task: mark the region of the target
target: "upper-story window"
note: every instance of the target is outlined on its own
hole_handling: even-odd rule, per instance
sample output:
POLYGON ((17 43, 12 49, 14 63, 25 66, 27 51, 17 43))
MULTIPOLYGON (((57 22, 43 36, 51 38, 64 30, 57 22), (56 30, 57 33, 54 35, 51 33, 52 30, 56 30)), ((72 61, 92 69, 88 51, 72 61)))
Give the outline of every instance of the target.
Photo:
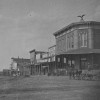
POLYGON ((72 34, 71 37, 71 48, 74 48, 74 34, 72 34))
POLYGON ((58 62, 60 62, 60 58, 58 58, 58 62))
POLYGON ((69 33, 67 36, 67 48, 70 49, 74 48, 74 33, 69 33))
POLYGON ((88 34, 87 30, 83 29, 81 29, 78 31, 79 41, 79 47, 87 47, 87 34, 88 34))
POLYGON ((66 58, 64 58, 64 63, 66 63, 66 58))

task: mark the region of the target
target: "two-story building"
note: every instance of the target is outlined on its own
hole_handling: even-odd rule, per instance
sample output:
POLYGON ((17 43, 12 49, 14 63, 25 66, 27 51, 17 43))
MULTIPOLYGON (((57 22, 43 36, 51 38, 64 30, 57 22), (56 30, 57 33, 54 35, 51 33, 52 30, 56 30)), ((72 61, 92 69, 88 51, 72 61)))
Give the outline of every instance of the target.
POLYGON ((40 74, 44 74, 48 73, 49 69, 48 64, 48 52, 40 51, 38 51, 34 49, 35 50, 31 50, 30 53, 31 69, 31 74, 35 74, 33 75, 40 74))
POLYGON ((72 67, 78 69, 87 69, 89 67, 96 69, 100 68, 100 22, 92 21, 82 21, 78 22, 72 23, 65 27, 61 29, 54 33, 54 34, 56 41, 56 68, 62 69, 66 69, 70 67, 72 67))
POLYGON ((54 45, 48 48, 48 59, 49 69, 49 73, 52 73, 56 68, 55 55, 56 45, 54 45))

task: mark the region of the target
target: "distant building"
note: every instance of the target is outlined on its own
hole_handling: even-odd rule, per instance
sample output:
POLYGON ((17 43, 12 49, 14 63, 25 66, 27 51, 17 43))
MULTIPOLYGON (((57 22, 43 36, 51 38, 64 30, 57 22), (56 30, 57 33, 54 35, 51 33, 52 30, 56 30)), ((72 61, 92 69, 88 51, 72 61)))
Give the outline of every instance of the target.
POLYGON ((49 73, 52 73, 56 68, 56 64, 55 60, 56 60, 55 56, 56 56, 55 52, 56 48, 56 45, 54 45, 48 48, 48 59, 49 69, 49 73))
POLYGON ((30 70, 31 72, 30 67, 30 62, 31 64, 30 59, 18 58, 11 58, 12 60, 11 64, 11 68, 12 74, 13 74, 17 75, 15 74, 22 75, 30 75, 30 70))
POLYGON ((3 72, 0 72, 0 74, 6 76, 10 76, 11 74, 11 70, 9 69, 3 69, 3 72))
POLYGON ((31 74, 36 74, 34 75, 39 74, 44 74, 48 73, 48 52, 40 51, 38 51, 34 49, 35 50, 31 50, 30 53, 31 69, 31 74))
POLYGON ((54 33, 54 34, 56 41, 56 68, 59 69, 66 69, 72 67, 76 69, 80 69, 84 70, 89 68, 87 67, 90 66, 92 68, 97 69, 99 68, 100 70, 100 22, 90 21, 80 21, 82 22, 77 22, 70 24, 69 25, 54 33))

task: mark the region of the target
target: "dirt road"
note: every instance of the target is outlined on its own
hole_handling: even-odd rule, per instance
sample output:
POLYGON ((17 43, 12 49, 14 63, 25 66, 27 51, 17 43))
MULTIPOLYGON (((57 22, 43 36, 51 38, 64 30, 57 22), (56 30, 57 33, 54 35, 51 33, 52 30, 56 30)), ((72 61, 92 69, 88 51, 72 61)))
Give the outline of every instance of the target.
POLYGON ((23 77, 19 78, 10 78, 6 77, 0 78, 0 100, 100 100, 100 81, 96 82, 97 81, 92 81, 74 80, 68 80, 70 79, 66 76, 58 76, 60 77, 54 76, 55 77, 51 76, 49 77, 47 76, 33 76, 24 78, 23 77))

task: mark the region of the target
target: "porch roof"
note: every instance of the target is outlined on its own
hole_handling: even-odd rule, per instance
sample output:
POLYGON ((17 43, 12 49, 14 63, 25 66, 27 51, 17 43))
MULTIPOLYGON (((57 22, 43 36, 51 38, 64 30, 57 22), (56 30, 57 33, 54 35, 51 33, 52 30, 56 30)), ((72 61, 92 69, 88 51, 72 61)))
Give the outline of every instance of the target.
POLYGON ((96 49, 84 48, 79 48, 81 49, 69 50, 69 51, 58 54, 58 55, 65 54, 89 54, 98 53, 96 54, 100 53, 100 49, 96 49))

